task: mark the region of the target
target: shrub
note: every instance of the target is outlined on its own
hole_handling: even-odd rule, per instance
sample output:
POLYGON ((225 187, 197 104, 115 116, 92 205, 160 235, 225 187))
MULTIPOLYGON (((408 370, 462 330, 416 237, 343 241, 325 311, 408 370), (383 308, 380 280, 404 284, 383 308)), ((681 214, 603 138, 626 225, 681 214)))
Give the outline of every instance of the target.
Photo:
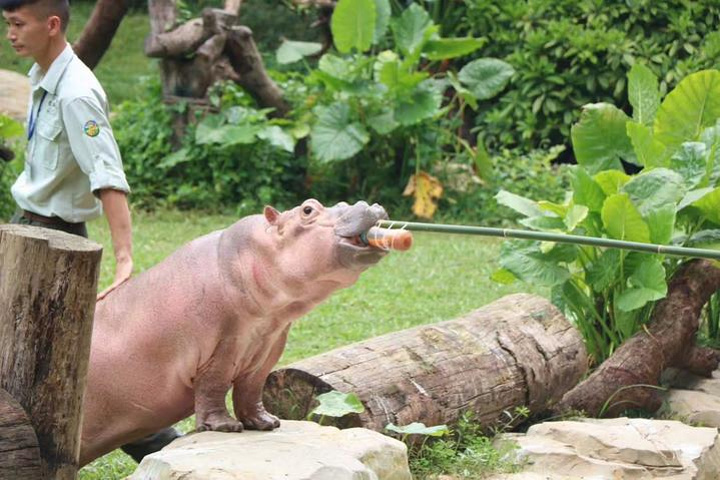
POLYGON ((579 107, 588 103, 609 101, 628 113, 626 71, 637 62, 644 63, 659 77, 661 94, 666 92, 688 73, 717 65, 720 48, 720 33, 716 32, 720 13, 720 3, 672 0, 465 0, 460 8, 466 8, 465 23, 456 34, 466 33, 490 39, 482 54, 504 59, 515 68, 516 73, 506 94, 497 101, 483 105, 476 119, 477 128, 483 132, 491 148, 519 146, 525 151, 542 146, 568 143, 571 124, 579 119, 579 107))

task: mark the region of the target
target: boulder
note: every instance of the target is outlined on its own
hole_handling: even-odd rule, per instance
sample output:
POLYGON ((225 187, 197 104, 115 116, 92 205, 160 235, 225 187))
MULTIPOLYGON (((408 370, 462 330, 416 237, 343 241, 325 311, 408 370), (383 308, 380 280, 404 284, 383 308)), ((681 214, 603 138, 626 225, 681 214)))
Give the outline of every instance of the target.
POLYGON ((707 480, 720 478, 720 453, 718 429, 714 428, 692 427, 676 421, 619 418, 615 419, 585 419, 577 421, 548 422, 533 425, 526 434, 505 434, 495 441, 512 441, 519 447, 513 452, 516 462, 525 463, 522 473, 494 476, 492 480, 531 480, 575 478, 612 479, 646 479, 665 478, 693 480, 707 480))
POLYGON ((188 435, 177 440, 161 451, 145 457, 129 480, 268 480, 281 478, 287 480, 411 480, 408 464, 407 449, 404 443, 376 432, 360 428, 341 430, 334 427, 322 426, 312 422, 283 420, 279 429, 267 432, 247 431, 239 433, 205 432, 188 435))
POLYGON ((20 122, 24 122, 26 118, 30 92, 30 85, 29 78, 25 75, 13 71, 0 69, 0 85, 2 85, 0 96, 0 114, 6 115, 20 122))
POLYGON ((669 389, 665 396, 665 401, 664 412, 683 421, 701 426, 720 427, 720 397, 700 390, 669 389))

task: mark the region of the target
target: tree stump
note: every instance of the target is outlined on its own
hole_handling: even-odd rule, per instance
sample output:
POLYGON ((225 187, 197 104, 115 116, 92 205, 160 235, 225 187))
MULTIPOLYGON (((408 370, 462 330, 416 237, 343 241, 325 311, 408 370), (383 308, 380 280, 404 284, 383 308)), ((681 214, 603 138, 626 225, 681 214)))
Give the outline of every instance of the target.
POLYGON ((285 419, 303 419, 316 404, 314 396, 332 390, 356 394, 365 406, 365 413, 345 416, 334 424, 341 427, 360 426, 382 432, 388 423, 403 425, 420 421, 427 425, 452 424, 466 411, 471 411, 482 424, 489 427, 503 420, 504 412, 519 406, 528 406, 532 412, 543 411, 577 383, 587 369, 587 354, 581 336, 547 300, 534 295, 516 294, 501 299, 460 318, 436 324, 421 326, 385 335, 300 361, 271 373, 265 385, 264 402, 269 411, 285 419))
MULTIPOLYGON (((0 388, 6 390, 26 413, 37 438, 40 450, 40 475, 32 478, 62 480, 75 478, 77 472, 82 401, 88 365, 93 317, 101 252, 101 246, 81 237, 43 228, 14 225, 0 225, 0 388)), ((0 427, 0 439, 8 433, 0 427)))
POLYGON ((35 480, 41 477, 41 469, 40 454, 37 437, 24 410, 5 390, 0 389, 0 480, 35 480))

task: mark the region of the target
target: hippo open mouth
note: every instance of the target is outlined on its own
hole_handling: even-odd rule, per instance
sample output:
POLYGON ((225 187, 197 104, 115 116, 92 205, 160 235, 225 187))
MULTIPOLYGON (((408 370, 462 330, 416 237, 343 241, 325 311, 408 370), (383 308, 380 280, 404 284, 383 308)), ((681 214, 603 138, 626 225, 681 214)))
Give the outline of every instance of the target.
POLYGON ((386 212, 379 204, 369 205, 364 202, 358 202, 352 206, 341 203, 332 208, 336 209, 339 216, 334 230, 337 237, 341 263, 349 268, 353 265, 368 266, 378 262, 387 252, 379 248, 370 246, 362 240, 360 236, 365 233, 380 220, 389 218, 386 212))

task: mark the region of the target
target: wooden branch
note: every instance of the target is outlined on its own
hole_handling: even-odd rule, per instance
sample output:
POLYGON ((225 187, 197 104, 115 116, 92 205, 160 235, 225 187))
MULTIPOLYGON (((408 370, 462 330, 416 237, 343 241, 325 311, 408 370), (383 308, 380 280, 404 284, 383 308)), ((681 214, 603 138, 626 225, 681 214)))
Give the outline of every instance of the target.
POLYGON ((0 389, 0 479, 27 480, 36 480, 41 478, 41 467, 40 452, 37 437, 24 410, 6 390, 0 389))
POLYGON ((427 426, 454 422, 466 411, 474 412, 478 421, 488 427, 507 418, 503 412, 519 406, 526 406, 534 412, 543 411, 577 383, 587 369, 587 356, 582 337, 549 301, 534 295, 518 294, 505 297, 458 319, 396 332, 345 347, 295 363, 271 373, 265 385, 264 402, 269 411, 285 419, 303 419, 315 405, 314 396, 332 390, 356 394, 367 408, 363 414, 345 416, 335 424, 343 427, 359 426, 383 432, 388 423, 400 425, 423 421, 427 426))
POLYGON ((707 260, 696 260, 687 263, 678 271, 670 283, 667 297, 657 304, 647 331, 641 331, 621 345, 610 358, 601 364, 593 374, 565 395, 554 410, 558 413, 570 410, 580 410, 591 416, 597 416, 602 413, 613 416, 629 408, 642 408, 652 412, 660 407, 661 400, 656 389, 645 387, 641 385, 657 385, 663 371, 670 367, 691 368, 693 372, 707 376, 718 367, 718 355, 707 349, 694 348, 695 335, 698 328, 701 310, 712 294, 720 288, 720 270, 707 260))
POLYGON ((74 480, 77 470, 82 400, 88 366, 94 306, 101 253, 100 246, 81 237, 43 228, 14 225, 0 225, 0 336, 0 387, 8 392, 27 414, 39 442, 41 459, 41 479, 74 480))
POLYGON ((81 60, 91 69, 95 68, 109 47, 116 32, 129 7, 129 0, 98 0, 89 19, 80 36, 73 46, 74 51, 81 60))
POLYGON ((147 37, 145 41, 144 49, 147 56, 156 58, 165 57, 182 57, 194 51, 208 39, 213 34, 204 27, 203 19, 199 18, 195 18, 190 20, 171 31, 158 34, 152 34, 147 37))
POLYGON ((261 57, 252 36, 252 31, 244 26, 238 26, 229 31, 225 51, 230 63, 240 79, 238 83, 250 92, 262 108, 274 108, 273 116, 284 117, 291 109, 283 98, 282 92, 275 82, 268 76, 261 57))

